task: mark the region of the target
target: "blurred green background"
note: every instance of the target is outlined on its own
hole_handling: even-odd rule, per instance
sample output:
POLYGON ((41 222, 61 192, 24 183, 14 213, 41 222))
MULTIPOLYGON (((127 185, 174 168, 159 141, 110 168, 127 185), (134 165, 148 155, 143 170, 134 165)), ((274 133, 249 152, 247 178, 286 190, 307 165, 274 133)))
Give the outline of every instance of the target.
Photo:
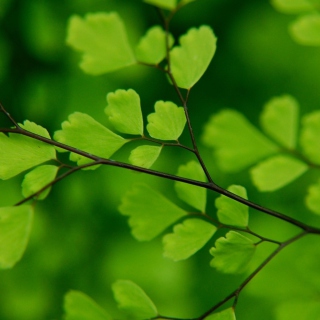
MULTIPOLYGON (((62 318, 63 295, 70 289, 80 290, 89 295, 112 314, 119 317, 109 287, 116 279, 131 279, 142 287, 154 301, 162 314, 178 317, 192 318, 201 314, 232 291, 246 277, 221 275, 209 267, 210 256, 208 251, 213 241, 188 261, 176 263, 163 258, 160 238, 148 243, 139 243, 131 237, 126 220, 116 211, 122 195, 135 181, 146 181, 176 202, 172 182, 110 167, 105 167, 95 171, 77 173, 56 185, 47 200, 37 204, 31 239, 23 259, 11 270, 0 271, 0 320, 53 320, 62 318)), ((106 122, 104 114, 106 94, 119 88, 134 88, 140 95, 145 116, 152 111, 156 100, 170 100, 179 103, 175 93, 163 75, 155 70, 142 67, 136 67, 98 77, 87 76, 77 67, 81 56, 65 45, 67 19, 73 14, 83 15, 88 12, 105 11, 118 11, 125 22, 133 46, 147 28, 159 22, 156 10, 139 0, 67 0, 63 1, 45 0, 0 0, 0 101, 19 123, 26 119, 46 127, 52 134, 71 112, 78 111, 88 113, 102 123, 106 122)), ((182 9, 173 20, 172 31, 176 38, 191 27, 207 24, 213 28, 218 38, 218 48, 212 63, 204 76, 191 92, 188 110, 199 142, 203 126, 211 114, 225 107, 234 108, 244 113, 254 124, 258 124, 258 117, 264 103, 272 97, 286 93, 296 96, 301 105, 301 115, 319 108, 320 94, 320 49, 299 46, 293 42, 287 31, 288 23, 294 18, 276 12, 267 0, 199 0, 182 9)), ((281 309, 286 302, 311 299, 320 291, 320 255, 316 239, 311 236, 283 251, 259 274, 241 294, 237 311, 237 319, 281 319, 281 309)), ((252 186, 247 173, 225 175, 217 170, 210 151, 199 145, 205 160, 216 181, 224 188, 233 183, 246 185, 251 200, 280 211, 305 222, 320 226, 320 221, 304 208, 303 202, 306 186, 318 178, 320 173, 311 172, 275 194, 259 194, 252 186)), ((251 223, 255 231, 283 240, 298 230, 251 210, 251 223)), ((192 159, 191 155, 180 150, 167 149, 154 168, 175 174, 178 165, 192 159)), ((0 204, 4 206, 13 204, 21 199, 20 187, 22 176, 0 183, 0 204)), ((126 147, 114 157, 126 161, 131 147, 126 147)), ((209 194, 209 213, 214 215, 214 200, 217 195, 209 194)), ((10 125, 3 115, 0 119, 1 126, 10 125)), ((261 256, 270 251, 270 247, 261 249, 261 256)), ((182 142, 189 143, 186 135, 182 142)))

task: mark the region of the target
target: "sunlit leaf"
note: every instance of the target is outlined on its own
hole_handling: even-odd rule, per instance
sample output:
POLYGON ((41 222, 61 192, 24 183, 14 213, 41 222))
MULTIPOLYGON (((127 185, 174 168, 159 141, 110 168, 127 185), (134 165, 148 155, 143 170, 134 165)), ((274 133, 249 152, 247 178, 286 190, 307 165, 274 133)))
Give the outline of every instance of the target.
MULTIPOLYGON (((186 183, 180 182, 175 182, 175 189, 180 199, 184 201, 193 207, 201 211, 201 212, 205 212, 206 204, 206 198, 207 194, 206 189, 191 185, 186 183)), ((177 175, 186 178, 193 180, 204 182, 206 181, 206 178, 202 168, 196 161, 191 161, 185 165, 181 165, 178 170, 177 175)))
POLYGON ((129 216, 129 224, 132 230, 132 234, 137 240, 144 241, 151 240, 180 218, 188 214, 183 210, 170 201, 161 194, 144 184, 136 184, 133 188, 126 193, 122 199, 122 202, 119 208, 121 214, 129 216))
POLYGON ((302 122, 302 127, 300 139, 301 146, 305 155, 314 163, 320 165, 320 111, 315 111, 303 117, 302 122))
MULTIPOLYGON (((167 53, 166 44, 166 34, 164 30, 159 26, 154 26, 148 30, 145 36, 141 38, 137 46, 135 51, 136 59, 140 62, 157 65, 165 58, 167 53)), ((169 35, 168 41, 169 49, 173 45, 174 39, 170 33, 169 35)))
POLYGON ((143 121, 140 102, 140 97, 134 90, 130 89, 128 90, 119 90, 112 92, 107 95, 107 101, 108 105, 105 110, 105 112, 116 130, 123 133, 138 135, 143 135, 143 121))
POLYGON ((0 208, 0 268, 5 269, 13 267, 21 258, 26 248, 28 241, 31 229, 33 217, 33 210, 31 206, 27 205, 20 205, 22 206, 8 207, 4 207, 0 208))
POLYGON ((277 155, 266 160, 260 163, 254 167, 250 170, 251 177, 254 184, 259 190, 264 192, 269 191, 274 191, 285 186, 291 182, 296 179, 308 170, 308 165, 300 160, 284 155, 277 155))
POLYGON ((292 97, 288 95, 285 95, 280 97, 276 97, 270 100, 265 106, 263 111, 261 115, 261 124, 265 132, 275 140, 283 146, 289 149, 294 149, 296 145, 297 134, 298 124, 298 118, 299 106, 297 101, 292 97))
MULTIPOLYGON (((247 206, 228 197, 222 195, 216 199, 215 204, 216 208, 218 209, 217 214, 219 221, 225 225, 238 226, 246 227, 248 224, 249 215, 247 206)), ((247 193, 245 188, 241 186, 237 185, 231 185, 227 190, 247 200, 247 193)))
POLYGON ((305 200, 306 202, 307 207, 313 212, 319 215, 320 215, 320 180, 315 184, 311 185, 308 189, 308 192, 305 200))
POLYGON ((277 152, 278 151, 278 147, 253 126, 242 114, 236 111, 226 109, 213 116, 206 125, 202 138, 203 142, 206 146, 214 148, 214 154, 217 160, 217 163, 221 169, 226 172, 237 172, 277 152))
POLYGON ((112 320, 113 318, 103 309, 94 301, 88 296, 81 292, 72 290, 65 295, 64 300, 65 320, 112 320))
POLYGON ((291 14, 299 13, 312 10, 314 9, 314 7, 310 1, 311 0, 271 0, 271 4, 278 10, 284 13, 293 13, 291 14))
POLYGON ((199 29, 193 28, 188 31, 188 33, 179 38, 180 45, 173 48, 170 53, 171 69, 173 75, 177 84, 181 88, 190 89, 202 76, 208 67, 213 57, 216 50, 216 43, 217 39, 214 34, 211 28, 207 26, 201 26, 199 29))
POLYGON ((179 138, 183 131, 186 121, 185 113, 183 107, 179 107, 172 102, 168 101, 167 102, 161 101, 157 101, 155 104, 155 113, 152 113, 147 116, 148 122, 147 129, 151 137, 162 140, 176 140, 179 138))
POLYGON ((188 219, 184 221, 180 224, 174 225, 173 233, 165 235, 163 238, 164 250, 164 256, 176 261, 187 259, 203 247, 210 239, 213 235, 217 229, 214 225, 205 221, 198 219, 188 219))
POLYGON ((117 13, 88 13, 84 19, 74 14, 70 19, 68 27, 67 44, 77 50, 84 52, 80 66, 85 72, 94 75, 98 75, 116 70, 136 63, 134 55, 128 41, 126 31, 123 23, 117 13))
MULTIPOLYGON (((45 162, 56 158, 55 148, 52 146, 43 142, 19 134, 9 133, 8 136, 0 132, 0 179, 6 180, 26 170, 45 162)), ((20 126, 26 130, 50 139, 50 137, 46 129, 27 120, 20 126)))
POLYGON ((320 313, 320 305, 318 300, 316 297, 313 299, 307 299, 303 298, 286 301, 281 301, 280 305, 277 308, 275 313, 276 317, 275 320, 294 320, 292 319, 306 320, 313 319, 318 320, 320 313))
POLYGON ((162 147, 156 146, 144 145, 138 147, 131 151, 129 159, 129 162, 134 165, 145 168, 150 168, 157 159, 161 153, 162 147))
POLYGON ((220 312, 212 314, 206 317, 204 320, 236 320, 236 315, 235 317, 234 309, 233 308, 229 308, 220 312))
POLYGON ((177 4, 177 0, 144 0, 144 2, 145 2, 160 8, 171 10, 175 9, 175 8, 177 4))
MULTIPOLYGON (((68 117, 68 121, 62 122, 62 130, 56 131, 54 135, 54 139, 64 144, 74 147, 78 149, 103 158, 108 158, 128 141, 120 136, 114 133, 105 127, 88 115, 80 112, 75 112, 68 117)), ((92 160, 76 154, 71 154, 70 160, 77 161, 78 165, 92 162, 92 160)))
MULTIPOLYGON (((37 167, 25 175, 24 179, 22 183, 22 193, 24 197, 28 197, 33 194, 37 192, 42 188, 52 181, 53 181, 57 173, 59 168, 53 165, 43 165, 37 167)), ((48 194, 49 194, 51 187, 45 190, 40 194, 35 197, 39 200, 45 199, 48 194)))
POLYGON ((118 308, 126 313, 132 319, 148 319, 156 317, 158 313, 157 309, 154 304, 151 300, 141 288, 133 282, 128 280, 118 280, 112 285, 112 289, 114 294, 115 299, 118 304, 118 308))
POLYGON ((248 238, 234 231, 231 231, 226 234, 226 237, 222 237, 218 239, 215 243, 215 247, 210 249, 210 254, 215 257, 211 260, 210 265, 220 271, 224 273, 241 273, 246 271, 247 267, 255 252, 256 247, 252 241, 248 238))
POLYGON ((320 46, 320 13, 310 13, 312 14, 305 15, 300 17, 291 24, 289 29, 292 36, 295 41, 300 44, 310 46, 320 46))

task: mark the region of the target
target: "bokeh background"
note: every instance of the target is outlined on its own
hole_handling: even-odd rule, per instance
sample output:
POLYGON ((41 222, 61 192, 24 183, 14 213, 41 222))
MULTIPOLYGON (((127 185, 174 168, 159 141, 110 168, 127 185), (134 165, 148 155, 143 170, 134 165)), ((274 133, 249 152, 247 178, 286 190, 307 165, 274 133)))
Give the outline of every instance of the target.
MULTIPOLYGON (((178 204, 172 182, 110 167, 105 167, 95 171, 77 173, 56 185, 48 198, 37 205, 30 242, 22 259, 13 269, 0 272, 0 320, 46 320, 63 319, 63 295, 70 289, 80 290, 89 295, 116 317, 120 317, 113 300, 110 285, 118 279, 130 279, 140 285, 154 301, 162 314, 188 318, 199 316, 237 287, 246 275, 235 276, 221 275, 209 267, 211 242, 195 256, 186 261, 175 263, 162 257, 161 237, 149 243, 140 243, 133 239, 125 218, 116 211, 122 195, 136 181, 146 181, 178 204)), ((287 16, 275 11, 268 0, 198 0, 181 10, 173 20, 172 31, 176 39, 191 27, 206 24, 213 28, 218 38, 218 48, 212 63, 204 76, 191 92, 189 104, 190 114, 201 152, 215 180, 224 187, 234 183, 246 186, 251 200, 280 211, 300 220, 320 226, 320 220, 305 209, 303 202, 306 186, 317 179, 320 173, 313 171, 278 192, 265 194, 258 193, 250 182, 247 171, 227 176, 216 168, 211 152, 201 145, 200 138, 205 123, 210 115, 224 108, 233 108, 242 112, 257 126, 262 106, 272 97, 286 93, 296 96, 301 105, 301 115, 319 108, 320 94, 320 49, 300 46, 290 38, 287 29, 294 16, 287 16)), ((106 94, 119 88, 134 88, 140 95, 145 116, 152 111, 155 100, 170 100, 179 103, 174 91, 160 72, 143 67, 136 67, 97 77, 86 75, 77 67, 81 56, 65 45, 67 20, 73 14, 102 11, 118 11, 125 21, 131 42, 134 46, 147 28, 159 22, 157 13, 153 8, 139 0, 31 0, 0 0, 0 100, 17 121, 30 120, 45 127, 53 134, 70 113, 77 111, 88 113, 100 122, 105 123, 106 94)), ((241 295, 237 311, 237 319, 284 319, 283 312, 288 304, 313 298, 320 289, 320 259, 318 239, 310 236, 288 248, 272 261, 246 288, 241 295)), ((283 240, 298 230, 257 212, 251 211, 251 223, 255 231, 283 240)), ((179 164, 192 160, 192 155, 180 150, 166 149, 154 169, 175 173, 179 164)), ((21 199, 20 185, 23 177, 19 176, 9 181, 0 181, 0 206, 12 205, 21 199)), ((114 157, 126 162, 132 145, 117 153, 114 157)), ((208 212, 213 215, 215 194, 209 194, 208 212)), ((2 115, 0 121, 1 126, 11 125, 2 115)), ((261 257, 272 248, 266 246, 261 252, 261 257)), ((183 142, 189 143, 188 136, 183 136, 183 142)))

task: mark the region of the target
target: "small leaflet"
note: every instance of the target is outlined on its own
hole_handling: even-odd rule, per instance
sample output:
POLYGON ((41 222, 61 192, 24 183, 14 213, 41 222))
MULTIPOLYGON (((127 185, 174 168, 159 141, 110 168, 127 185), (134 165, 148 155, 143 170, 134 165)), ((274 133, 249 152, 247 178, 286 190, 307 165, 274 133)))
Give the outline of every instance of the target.
POLYGON ((164 251, 164 256, 176 261, 187 259, 198 251, 209 241, 216 231, 217 229, 215 226, 208 222, 198 219, 194 218, 192 219, 188 219, 184 221, 180 224, 175 225, 172 233, 168 234, 163 237, 164 251))
POLYGON ((294 40, 298 43, 302 45, 311 46, 320 46, 320 13, 312 13, 310 14, 304 15, 300 17, 296 20, 289 26, 289 30, 294 40))
POLYGON ((113 320, 113 318, 102 308, 93 300, 85 294, 79 291, 72 290, 65 295, 64 300, 65 320, 113 320))
POLYGON ((299 177, 306 172, 309 168, 307 164, 297 159, 290 156, 282 155, 277 155, 266 160, 260 163, 251 169, 250 173, 253 184, 257 187, 259 191, 264 192, 268 192, 277 190, 287 185, 299 177))
POLYGON ((206 317, 204 320, 236 320, 236 318, 235 313, 233 307, 226 309, 220 312, 212 314, 206 317))
POLYGON ((144 146, 139 146, 130 152, 129 162, 134 165, 145 168, 150 168, 158 158, 161 152, 162 148, 161 146, 156 146, 142 145, 144 146))
POLYGON ((289 14, 298 14, 315 9, 310 0, 271 0, 271 4, 275 7, 274 8, 281 12, 289 14))
MULTIPOLYGON (((30 196, 34 194, 40 190, 49 183, 54 180, 59 169, 57 166, 51 165, 43 165, 37 167, 25 175, 24 179, 22 183, 22 193, 25 198, 30 196)), ((36 200, 42 200, 46 198, 50 191, 52 187, 49 187, 40 194, 36 196, 36 200)))
POLYGON ((320 165, 320 138, 319 140, 320 134, 320 112, 319 110, 306 115, 302 119, 302 126, 300 138, 300 142, 303 152, 308 159, 315 164, 320 165))
POLYGON ((158 313, 157 309, 153 302, 139 286, 133 282, 129 280, 118 280, 112 285, 112 289, 114 294, 115 299, 118 304, 118 308, 123 311, 128 315, 130 319, 150 319, 156 317, 158 313))
MULTIPOLYGON (((157 65, 165 58, 167 53, 166 42, 166 33, 161 26, 154 26, 148 30, 145 36, 141 38, 135 50, 136 59, 140 62, 150 64, 157 65)), ((169 34, 168 43, 170 49, 174 42, 173 35, 169 34)))
POLYGON ((214 155, 221 170, 227 172, 237 172, 250 166, 261 160, 278 152, 278 147, 258 130, 240 113, 234 110, 226 109, 211 117, 211 118, 206 125, 202 138, 202 140, 205 145, 214 149, 214 155))
POLYGON ((107 101, 108 105, 105 109, 105 112, 111 122, 117 131, 124 133, 135 135, 143 135, 143 121, 140 102, 140 98, 138 94, 132 89, 126 90, 128 91, 119 89, 114 92, 108 93, 107 97, 107 101))
POLYGON ((121 214, 129 216, 129 225, 132 231, 132 235, 139 241, 148 241, 154 238, 175 222, 182 217, 187 215, 187 212, 177 206, 162 195, 145 184, 136 184, 125 194, 119 207, 119 210, 121 214))
POLYGON ((185 113, 183 107, 179 107, 172 102, 168 101, 157 101, 155 104, 155 113, 149 114, 147 118, 148 122, 147 129, 151 137, 161 140, 177 140, 183 132, 186 121, 185 113))
MULTIPOLYGON (((24 136, 21 134, 9 133, 7 137, 4 133, 0 133, 0 148, 1 152, 0 163, 0 179, 6 180, 11 178, 24 171, 45 162, 56 158, 56 152, 54 147, 41 141, 24 136)), ((29 121, 27 119, 21 127, 26 130, 42 136, 46 138, 51 139, 49 134, 46 129, 29 121)))
POLYGON ((219 271, 225 273, 232 274, 241 273, 245 272, 255 252, 256 247, 254 243, 248 238, 234 231, 229 231, 225 237, 218 238, 215 243, 215 247, 210 249, 210 253, 214 258, 210 261, 210 266, 215 268, 219 271))
POLYGON ((177 0, 144 0, 144 2, 148 3, 157 7, 169 10, 174 10, 177 5, 177 0))
POLYGON ((77 15, 73 15, 69 20, 67 37, 66 41, 68 45, 83 53, 82 60, 79 67, 86 73, 94 75, 100 75, 104 73, 110 72, 135 64, 136 62, 134 55, 129 43, 124 25, 118 14, 114 12, 108 13, 89 13, 83 18, 77 15))
POLYGON ((0 268, 5 269, 12 268, 21 258, 26 248, 29 238, 32 225, 33 217, 33 208, 29 205, 23 205, 19 206, 9 207, 4 207, 0 208, 0 268))
MULTIPOLYGON (((249 214, 248 210, 248 206, 247 206, 232 199, 223 195, 222 195, 216 199, 215 204, 216 208, 218 209, 217 214, 219 221, 225 225, 245 227, 248 226, 249 214)), ((237 185, 231 185, 227 190, 247 200, 247 193, 245 188, 241 186, 237 185)))
POLYGON ((292 97, 288 95, 284 95, 284 96, 272 98, 265 106, 260 118, 262 127, 267 134, 280 144, 285 147, 289 149, 293 149, 296 147, 296 143, 298 126, 298 120, 299 106, 297 101, 292 97))
POLYGON ((319 181, 315 184, 311 185, 308 189, 307 195, 305 200, 306 204, 307 207, 314 213, 320 215, 320 180, 317 180, 319 181))
MULTIPOLYGON (((207 192, 206 189, 196 186, 181 182, 175 182, 175 189, 179 198, 191 206, 204 213, 205 213, 207 192)), ((177 175, 182 177, 187 178, 198 181, 205 182, 206 178, 202 168, 198 163, 194 161, 190 161, 185 165, 181 165, 178 170, 177 175)))
MULTIPOLYGON (((105 127, 88 115, 80 112, 75 112, 68 117, 68 120, 62 123, 62 130, 56 131, 54 135, 54 139, 59 142, 76 148, 78 149, 102 158, 108 158, 125 144, 129 141, 116 134, 105 127)), ((91 159, 71 153, 70 158, 71 161, 76 161, 80 165, 92 162, 91 159)))
POLYGON ((184 35, 179 38, 180 46, 175 46, 170 52, 171 71, 179 88, 189 89, 197 83, 208 67, 216 51, 216 43, 217 39, 209 26, 200 26, 198 29, 194 28, 191 29, 184 35))

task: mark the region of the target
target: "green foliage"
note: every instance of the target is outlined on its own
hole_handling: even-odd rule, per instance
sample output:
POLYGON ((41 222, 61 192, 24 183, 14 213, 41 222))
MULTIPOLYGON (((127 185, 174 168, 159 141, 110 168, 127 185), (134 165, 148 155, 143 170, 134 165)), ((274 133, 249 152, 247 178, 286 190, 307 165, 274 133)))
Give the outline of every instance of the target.
POLYGON ((132 65, 136 62, 133 52, 128 41, 124 25, 117 13, 96 13, 94 14, 87 14, 84 19, 75 15, 70 18, 68 30, 67 43, 75 49, 83 52, 83 57, 80 66, 85 72, 94 75, 98 75, 132 65))
MULTIPOLYGON (((240 203, 223 195, 222 195, 216 199, 215 204, 218 210, 217 215, 220 222, 227 225, 244 227, 248 226, 248 221, 249 217, 248 208, 247 206, 240 203)), ((241 186, 235 185, 231 185, 227 190, 247 200, 247 193, 245 188, 241 186)))
POLYGON ((194 28, 190 29, 186 35, 181 36, 179 40, 180 46, 173 48, 170 52, 171 66, 171 70, 177 84, 180 88, 189 89, 194 86, 196 82, 198 82, 208 67, 214 55, 216 48, 216 42, 217 40, 211 28, 207 26, 202 26, 198 29, 194 28))
MULTIPOLYGON (((53 146, 44 143, 27 137, 20 134, 11 133, 7 136, 0 132, 0 147, 1 151, 0 166, 0 179, 6 180, 11 178, 22 172, 45 162, 56 158, 55 149, 53 146)), ((51 139, 46 129, 29 121, 25 121, 21 127, 29 131, 49 139, 51 139)))
POLYGON ((115 299, 118 304, 118 308, 126 313, 129 319, 144 319, 156 317, 158 313, 156 308, 154 304, 151 300, 141 288, 131 281, 127 280, 119 280, 112 285, 112 289, 114 293, 115 299))
POLYGON ((205 318, 205 320, 236 320, 235 313, 233 308, 229 308, 220 312, 212 314, 205 318))
POLYGON ((211 261, 210 265, 220 271, 226 273, 240 273, 245 272, 248 267, 251 260, 255 252, 256 247, 254 243, 248 238, 234 231, 229 231, 226 236, 218 239, 215 243, 215 247, 210 248, 210 254, 215 257, 211 261))
MULTIPOLYGON (((105 127, 88 115, 80 112, 75 112, 68 117, 68 121, 62 122, 62 130, 57 131, 55 132, 54 139, 61 143, 71 146, 103 158, 108 158, 128 141, 120 136, 114 133, 105 127)), ((92 160, 76 154, 71 154, 70 159, 77 162, 80 165, 92 162, 92 160)))
POLYGON ((105 110, 109 120, 113 125, 119 132, 124 133, 135 135, 143 135, 143 121, 140 102, 140 97, 134 90, 130 89, 126 91, 124 90, 119 90, 112 92, 107 95, 107 101, 108 105, 105 110))
POLYGON ((126 193, 122 199, 122 202, 119 208, 121 214, 129 216, 129 224, 132 229, 132 234, 137 240, 144 241, 150 240, 157 236, 169 226, 179 219, 187 214, 187 212, 177 206, 162 195, 145 184, 136 184, 131 190, 126 193))
POLYGON ((112 320, 111 316, 109 315, 98 305, 89 297, 83 293, 78 291, 69 291, 65 296, 64 300, 65 320, 112 320))
MULTIPOLYGON (((205 212, 206 205, 207 191, 203 188, 202 188, 181 182, 175 182, 175 189, 179 198, 193 207, 202 212, 205 212)), ((198 181, 205 182, 206 178, 202 168, 196 161, 191 161, 184 165, 179 166, 178 170, 177 175, 193 180, 198 181)))
POLYGON ((145 168, 150 168, 157 159, 161 153, 162 147, 156 146, 143 145, 138 147, 131 151, 129 159, 129 161, 131 164, 145 168))
MULTIPOLYGON (((57 166, 51 165, 43 165, 37 167, 25 175, 24 179, 22 183, 22 193, 24 197, 28 197, 36 193, 48 184, 54 180, 59 169, 57 166)), ((52 187, 49 187, 38 195, 36 197, 37 200, 42 200, 46 198, 50 191, 52 187)))
MULTIPOLYGON (((141 38, 135 50, 135 55, 137 60, 144 63, 157 65, 165 58, 167 54, 166 41, 166 34, 164 30, 159 26, 154 26, 148 30, 145 36, 141 38)), ((168 43, 170 49, 174 42, 173 36, 169 33, 168 43)))
POLYGON ((12 268, 21 258, 26 248, 30 233, 33 217, 33 211, 31 206, 27 205, 16 207, 4 207, 0 208, 0 268, 3 269, 12 268))
POLYGON ((274 154, 278 151, 278 147, 271 141, 257 130, 254 126, 249 123, 243 115, 236 111, 230 110, 222 110, 221 112, 211 118, 207 124, 202 138, 203 142, 206 146, 214 148, 214 154, 217 160, 217 163, 222 170, 228 172, 236 172, 245 168, 268 156, 274 154))
POLYGON ((148 115, 148 122, 147 129, 151 137, 161 140, 177 140, 182 133, 186 122, 186 119, 183 107, 179 107, 172 102, 168 101, 157 101, 154 106, 155 112, 148 115))
POLYGON ((173 233, 165 235, 163 239, 164 247, 164 255, 169 258, 175 261, 183 260, 188 258, 202 248, 210 239, 213 235, 217 229, 214 225, 205 221, 198 219, 187 219, 182 223, 174 226, 173 233))
POLYGON ((309 209, 313 212, 319 215, 320 215, 320 180, 315 184, 311 185, 308 189, 308 193, 306 197, 306 204, 309 209))

